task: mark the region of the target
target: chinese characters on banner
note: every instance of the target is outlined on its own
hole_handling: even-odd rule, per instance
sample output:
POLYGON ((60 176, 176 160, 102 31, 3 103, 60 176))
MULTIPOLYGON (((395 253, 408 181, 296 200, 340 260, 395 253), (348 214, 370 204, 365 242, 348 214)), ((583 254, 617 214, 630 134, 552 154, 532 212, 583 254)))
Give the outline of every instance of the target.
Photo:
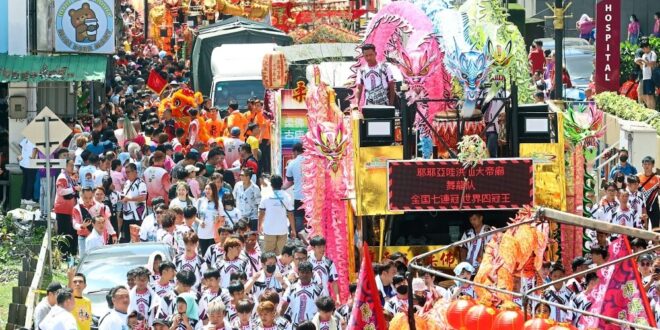
POLYGON ((455 209, 517 209, 525 205, 533 205, 533 164, 531 159, 498 159, 496 160, 487 160, 482 164, 472 168, 465 169, 460 162, 453 160, 419 161, 388 161, 389 210, 412 211, 444 210, 455 209))
POLYGON ((599 51, 596 52, 595 82, 596 92, 598 93, 606 91, 617 91, 619 86, 620 74, 620 37, 621 14, 621 0, 602 0, 596 4, 596 41, 599 51))
POLYGON ((307 111, 303 96, 302 102, 298 102, 294 97, 294 90, 287 89, 282 91, 282 105, 280 125, 280 132, 282 159, 282 172, 283 174, 289 160, 293 159, 292 147, 296 143, 302 142, 302 138, 308 131, 307 111))

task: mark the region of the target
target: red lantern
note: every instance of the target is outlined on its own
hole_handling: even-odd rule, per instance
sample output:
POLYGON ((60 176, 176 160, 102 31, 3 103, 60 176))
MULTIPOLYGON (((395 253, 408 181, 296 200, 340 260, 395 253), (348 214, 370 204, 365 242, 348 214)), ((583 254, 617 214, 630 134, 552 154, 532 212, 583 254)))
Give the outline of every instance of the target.
POLYGON ((515 304, 511 303, 506 303, 499 314, 495 317, 492 329, 495 330, 518 330, 523 328, 524 322, 524 316, 520 309, 515 304))
POLYGON ((470 308, 467 313, 465 320, 465 324, 469 324, 470 330, 490 330, 492 327, 495 318, 498 312, 492 307, 479 304, 470 308))
POLYGON ((467 329, 465 319, 466 314, 469 309, 475 305, 475 302, 468 296, 462 296, 457 300, 453 301, 449 306, 446 313, 447 322, 455 329, 459 330, 463 330, 467 329))
POLYGON ((283 53, 278 51, 273 51, 264 55, 262 65, 262 78, 263 84, 266 89, 279 89, 285 87, 288 81, 288 65, 285 57, 283 53))
POLYGON ((560 323, 558 323, 558 324, 548 329, 551 330, 577 330, 577 328, 570 323, 564 322, 560 323))
POLYGON ((526 330, 549 330, 556 323, 552 320, 547 318, 535 318, 529 320, 525 322, 523 329, 526 330))

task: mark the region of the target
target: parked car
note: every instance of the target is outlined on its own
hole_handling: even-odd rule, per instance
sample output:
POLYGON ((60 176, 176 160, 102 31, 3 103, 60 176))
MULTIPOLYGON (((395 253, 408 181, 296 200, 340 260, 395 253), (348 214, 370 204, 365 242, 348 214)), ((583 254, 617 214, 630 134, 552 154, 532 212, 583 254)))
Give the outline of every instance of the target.
MULTIPOLYGON (((563 45, 565 49, 570 47, 583 46, 593 47, 588 41, 581 38, 564 38, 563 45)), ((555 50, 555 38, 539 38, 534 40, 535 42, 540 40, 543 44, 543 50, 555 50)))
POLYGON ((84 256, 76 272, 85 274, 87 285, 84 295, 91 300, 92 304, 93 324, 97 325, 99 318, 106 314, 109 310, 106 299, 106 296, 111 289, 118 285, 126 285, 126 273, 133 268, 146 265, 149 257, 153 252, 159 252, 163 255, 165 260, 173 261, 175 253, 171 247, 164 243, 147 242, 143 243, 135 243, 107 245, 93 250, 84 256))

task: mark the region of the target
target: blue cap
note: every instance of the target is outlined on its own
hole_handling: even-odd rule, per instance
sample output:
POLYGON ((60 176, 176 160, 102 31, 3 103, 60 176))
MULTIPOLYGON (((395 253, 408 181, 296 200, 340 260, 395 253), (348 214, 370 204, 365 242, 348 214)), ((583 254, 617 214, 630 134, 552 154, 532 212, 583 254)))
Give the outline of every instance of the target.
POLYGON ((233 136, 239 136, 241 131, 239 127, 232 127, 230 132, 231 132, 232 137, 233 136))
POLYGON ((119 159, 122 165, 123 165, 127 162, 126 161, 130 159, 130 154, 127 152, 123 152, 118 155, 118 159, 119 159))

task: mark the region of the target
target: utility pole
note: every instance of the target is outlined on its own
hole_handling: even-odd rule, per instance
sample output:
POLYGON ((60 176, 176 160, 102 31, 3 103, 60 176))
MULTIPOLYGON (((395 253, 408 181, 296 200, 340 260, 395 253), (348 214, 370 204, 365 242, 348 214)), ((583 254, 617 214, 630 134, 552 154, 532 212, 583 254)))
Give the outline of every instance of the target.
POLYGON ((572 18, 572 15, 566 16, 565 13, 571 5, 573 3, 568 2, 564 8, 563 0, 555 0, 554 7, 547 3, 548 8, 553 12, 554 16, 545 16, 545 19, 553 19, 553 24, 555 40, 555 78, 553 83, 555 95, 555 100, 563 100, 563 50, 564 28, 565 18, 572 18))

